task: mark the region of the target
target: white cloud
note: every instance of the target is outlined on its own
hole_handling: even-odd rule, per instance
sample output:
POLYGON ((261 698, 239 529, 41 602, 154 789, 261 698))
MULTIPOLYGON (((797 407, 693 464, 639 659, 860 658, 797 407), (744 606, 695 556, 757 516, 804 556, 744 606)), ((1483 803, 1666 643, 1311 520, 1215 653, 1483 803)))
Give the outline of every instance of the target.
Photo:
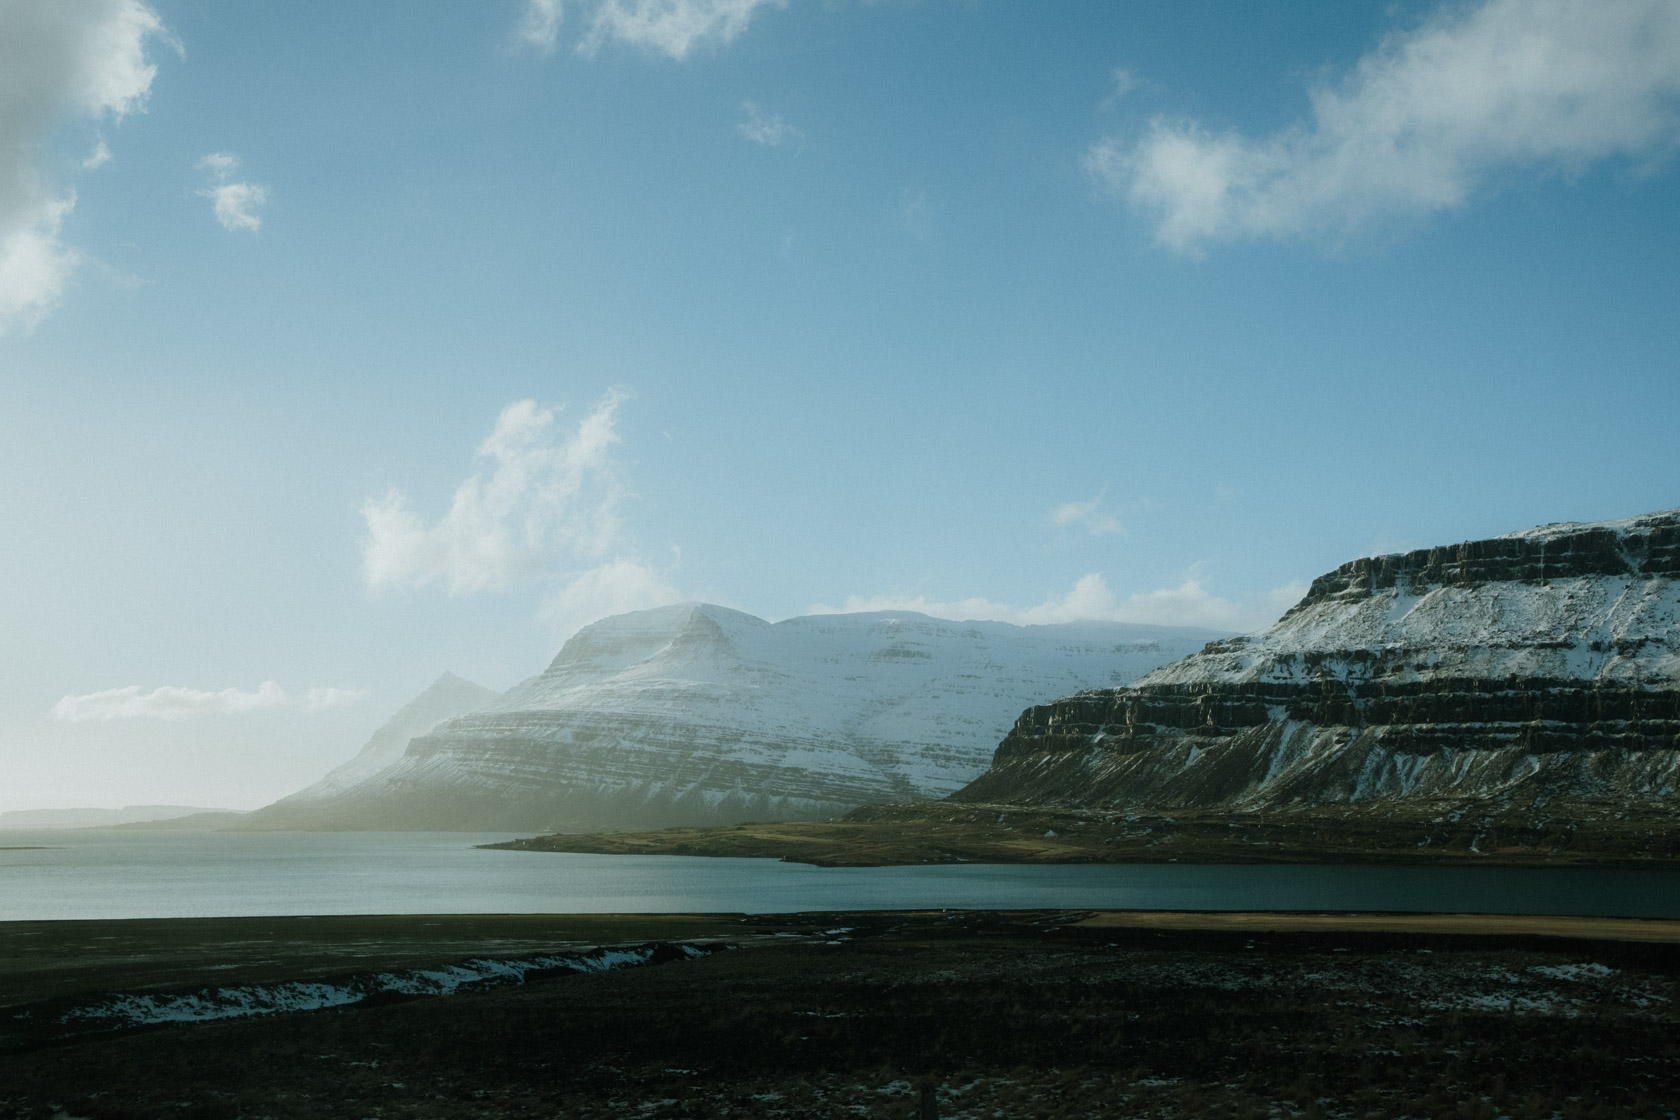
POLYGON ((81 162, 81 167, 86 170, 96 169, 111 161, 113 155, 107 143, 103 138, 99 138, 87 157, 81 162))
POLYGON ((146 693, 137 685, 86 694, 64 696, 51 710, 52 719, 69 722, 138 718, 179 719, 211 714, 239 714, 279 708, 300 708, 310 713, 355 703, 366 694, 361 690, 334 688, 312 688, 301 698, 292 697, 274 681, 265 681, 253 690, 230 688, 213 691, 174 686, 157 687, 146 693))
POLYGON ((214 216, 224 229, 231 231, 244 230, 256 233, 261 225, 260 210, 268 200, 268 186, 244 181, 228 181, 241 165, 238 157, 228 151, 207 154, 196 165, 199 170, 208 171, 217 182, 198 194, 212 200, 214 216))
POLYGON ((850 596, 841 607, 820 605, 809 608, 811 614, 889 610, 908 610, 953 620, 985 619, 1028 625, 1094 620, 1205 627, 1247 633, 1271 624, 1306 593, 1306 585, 1298 582, 1265 593, 1251 602, 1240 603, 1212 595, 1193 574, 1177 586, 1134 594, 1123 600, 1116 597, 1100 573, 1090 573, 1080 578, 1067 594, 1030 607, 1021 608, 981 598, 950 601, 931 600, 924 596, 883 595, 870 597, 850 596))
POLYGON ((219 181, 224 181, 239 168, 240 162, 237 156, 228 152, 218 152, 205 155, 197 163, 197 169, 208 171, 219 181))
POLYGON ((559 635, 568 635, 585 625, 608 616, 665 605, 682 600, 683 596, 669 581, 669 576, 638 560, 619 558, 567 578, 562 585, 546 597, 538 616, 559 635))
POLYGON ((752 100, 741 103, 745 119, 738 123, 737 128, 742 135, 755 143, 775 147, 789 141, 803 139, 803 133, 796 127, 788 123, 782 115, 765 111, 752 100))
POLYGON ((68 276, 81 261, 81 253, 63 245, 59 238, 63 218, 74 208, 75 194, 71 192, 60 198, 42 198, 17 226, 0 235, 0 335, 14 327, 29 331, 56 305, 68 276))
POLYGON ((218 222, 228 231, 245 230, 254 232, 260 229, 261 219, 257 212, 267 202, 268 190, 267 186, 243 182, 218 185, 202 193, 213 201, 213 212, 218 222))
MULTIPOLYGON (((71 120, 119 122, 126 114, 142 111, 157 69, 145 57, 151 39, 170 40, 157 14, 141 0, 56 0, 33 2, 0 3, 0 335, 11 329, 31 330, 59 302, 65 283, 82 258, 80 253, 60 241, 63 222, 75 205, 75 192, 52 186, 41 166, 48 139, 56 127, 71 120)), ((98 167, 103 140, 83 166, 98 167)))
POLYGON ((608 38, 658 51, 673 59, 682 60, 698 44, 711 40, 726 45, 743 32, 761 7, 785 8, 786 0, 602 0, 595 9, 590 28, 579 49, 592 54, 608 38))
MULTIPOLYGON (((744 32, 760 9, 785 7, 788 0, 576 0, 586 28, 577 46, 578 53, 592 55, 610 41, 641 47, 680 61, 699 45, 710 42, 725 46, 744 32)), ((528 0, 514 33, 515 42, 546 55, 555 51, 565 6, 564 0, 528 0)))
POLYGON ((1057 507, 1050 515, 1051 523, 1058 526, 1082 525, 1091 536, 1098 536, 1124 533, 1124 527, 1116 515, 1106 508, 1104 495, 1100 495, 1089 500, 1069 502, 1057 507))
POLYGON ((614 388, 565 440, 557 440, 554 412, 526 399, 504 407, 490 436, 477 449, 483 467, 457 487, 448 514, 428 527, 399 490, 364 502, 362 509, 368 528, 363 557, 364 578, 371 588, 444 582, 452 594, 504 589, 575 571, 580 561, 600 561, 619 542, 621 527, 616 508, 625 491, 611 450, 619 442, 615 414, 629 393, 614 388))
POLYGON ((1139 80, 1129 71, 1123 68, 1117 68, 1112 72, 1110 92, 1102 103, 1103 107, 1111 107, 1139 86, 1139 80))
POLYGON ((514 33, 515 42, 534 49, 543 55, 551 55, 556 49, 559 28, 563 19, 564 9, 561 0, 527 0, 527 4, 514 33))
POLYGON ((625 388, 615 388, 564 437, 556 429, 555 412, 526 399, 503 408, 492 433, 478 449, 481 468, 457 487, 448 513, 431 526, 413 511, 406 496, 395 489, 361 507, 369 530, 363 550, 363 574, 368 587, 446 585, 451 595, 539 586, 545 593, 536 617, 562 637, 604 616, 681 601, 669 574, 634 556, 617 509, 628 492, 613 453, 620 440, 616 426, 618 408, 631 396, 625 388))
POLYGON ((1672 0, 1486 0, 1478 5, 1445 5, 1414 29, 1391 33, 1340 81, 1311 88, 1311 120, 1260 139, 1207 131, 1194 123, 1157 120, 1136 145, 1104 138, 1088 150, 1085 164, 1097 183, 1158 218, 1157 237, 1170 248, 1194 253, 1208 242, 1241 238, 1346 234, 1383 219, 1417 218, 1462 206, 1496 169, 1517 168, 1574 173, 1601 159, 1620 156, 1650 167, 1680 147, 1680 5, 1672 0))

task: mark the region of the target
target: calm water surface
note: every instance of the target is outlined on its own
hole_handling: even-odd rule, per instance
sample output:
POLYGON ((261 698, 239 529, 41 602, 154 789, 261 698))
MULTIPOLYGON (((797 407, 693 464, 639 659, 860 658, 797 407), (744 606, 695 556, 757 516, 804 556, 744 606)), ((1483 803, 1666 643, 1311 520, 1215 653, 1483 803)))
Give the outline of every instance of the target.
POLYGON ((0 846, 43 845, 42 850, 0 850, 0 920, 371 913, 765 912, 886 908, 1091 908, 1441 911, 1680 918, 1680 872, 1317 866, 1126 865, 1088 866, 953 865, 887 868, 826 869, 766 860, 600 856, 478 850, 473 845, 511 838, 502 834, 418 833, 222 833, 3 831, 0 846))

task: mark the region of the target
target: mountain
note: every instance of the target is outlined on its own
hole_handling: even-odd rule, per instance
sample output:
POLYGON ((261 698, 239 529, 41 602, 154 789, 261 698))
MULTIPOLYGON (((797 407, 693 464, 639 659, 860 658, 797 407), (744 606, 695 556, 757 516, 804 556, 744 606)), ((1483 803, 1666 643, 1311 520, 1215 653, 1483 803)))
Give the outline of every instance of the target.
POLYGON ((424 734, 448 719, 485 707, 500 698, 502 694, 446 671, 431 685, 378 728, 355 757, 331 771, 316 784, 247 815, 237 824, 244 829, 313 828, 325 808, 344 792, 399 760, 411 739, 424 734))
POLYGON ((0 813, 0 830, 31 829, 71 829, 107 827, 183 818, 198 813, 227 813, 231 810, 166 805, 132 805, 121 808, 90 808, 17 810, 0 813))
POLYGON ((283 827, 524 831, 825 817, 872 800, 944 796, 979 774, 1012 719, 1026 703, 1091 685, 1122 683, 1222 636, 1210 632, 1113 623, 1020 627, 994 622, 943 622, 910 611, 808 616, 774 624, 728 608, 692 603, 610 617, 583 629, 567 642, 546 671, 478 711, 451 720, 410 741, 399 759, 352 786, 287 801, 283 827))
POLYGON ((218 810, 195 812, 184 816, 165 819, 116 824, 103 827, 115 831, 219 831, 237 827, 250 813, 246 811, 234 811, 218 810))
POLYGON ((999 746, 990 770, 951 798, 966 803, 1152 812, 1206 809, 1260 812, 1351 806, 1426 812, 1505 811, 1543 822, 1549 813, 1587 811, 1620 820, 1640 813, 1673 814, 1680 757, 1680 509, 1620 521, 1548 525, 1487 540, 1352 561, 1315 580, 1306 596, 1273 627, 1252 636, 1228 639, 1122 687, 1087 691, 1026 710, 999 746))

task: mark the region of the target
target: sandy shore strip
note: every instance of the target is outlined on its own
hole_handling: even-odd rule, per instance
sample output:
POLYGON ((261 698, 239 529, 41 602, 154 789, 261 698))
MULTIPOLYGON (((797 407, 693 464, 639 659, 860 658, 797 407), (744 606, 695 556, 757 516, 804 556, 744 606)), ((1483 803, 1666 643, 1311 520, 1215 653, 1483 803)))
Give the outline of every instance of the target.
POLYGON ((1359 932, 1434 935, 1546 937, 1660 943, 1680 943, 1680 920, 1568 916, 1469 914, 1153 911, 1117 911, 1098 912, 1074 925, 1087 928, 1117 928, 1204 931, 1269 932, 1359 932))

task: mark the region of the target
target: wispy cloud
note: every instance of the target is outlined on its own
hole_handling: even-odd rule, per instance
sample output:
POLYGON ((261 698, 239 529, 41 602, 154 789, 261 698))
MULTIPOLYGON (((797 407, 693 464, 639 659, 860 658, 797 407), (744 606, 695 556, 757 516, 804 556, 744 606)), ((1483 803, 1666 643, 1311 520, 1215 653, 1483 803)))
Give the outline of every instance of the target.
POLYGON ((349 706, 358 702, 366 696, 366 690, 329 687, 315 687, 308 690, 303 699, 303 707, 310 712, 324 711, 349 706))
MULTIPOLYGON (((52 130, 67 120, 119 123, 126 114, 143 111, 156 71, 145 53, 153 41, 172 42, 155 10, 139 0, 55 0, 51 3, 0 3, 0 335, 15 329, 30 331, 58 304, 67 281, 83 257, 60 239, 63 223, 76 204, 76 192, 54 186, 40 163, 52 130)), ((109 152, 101 138, 83 167, 91 169, 106 161, 109 152)))
POLYGON ((1648 165, 1674 154, 1680 140, 1680 7, 1671 0, 1487 0, 1475 5, 1446 4, 1415 28, 1392 33, 1340 80, 1311 88, 1311 119, 1263 138, 1207 130, 1193 122, 1156 119, 1141 142, 1105 138, 1088 149, 1085 165, 1098 184, 1157 219, 1157 239, 1175 250, 1197 253, 1210 242, 1254 237, 1343 236, 1383 220, 1412 219, 1463 206, 1492 173, 1504 167, 1575 174, 1596 161, 1620 156, 1648 165))
POLYGON ((369 588, 442 584, 454 595, 535 587, 545 591, 539 617, 558 630, 573 629, 608 614, 664 604, 681 598, 665 573, 635 556, 618 511, 627 491, 614 451, 620 441, 616 417, 630 392, 616 387, 566 435, 557 430, 556 412, 527 399, 504 407, 491 434, 478 448, 479 468, 456 488, 447 514, 428 525, 398 489, 362 504, 368 532, 363 545, 363 576, 369 588))
POLYGON ((533 49, 545 56, 553 53, 557 47, 558 35, 565 11, 560 0, 528 0, 514 33, 515 43, 533 49))
POLYGON ((66 695, 51 709, 51 717, 58 721, 77 722, 138 718, 181 719, 210 714, 239 714, 294 707, 310 713, 351 705, 366 696, 364 690, 339 688, 311 688, 301 697, 293 697, 273 681, 266 681, 250 691, 232 687, 213 691, 166 685, 144 692, 139 684, 80 695, 66 695))
POLYGON ((1138 87, 1139 81, 1132 72, 1124 68, 1116 68, 1112 73, 1111 78, 1110 91, 1101 104, 1105 108, 1110 108, 1138 87))
POLYGON ((742 103, 744 119, 737 124, 737 130, 751 142, 772 147, 803 139, 803 133, 796 127, 788 123, 782 115, 766 111, 753 101, 747 100, 742 103))
POLYGON ((1029 607, 1018 607, 978 597, 956 600, 934 600, 922 595, 849 596, 842 606, 817 605, 809 609, 812 614, 885 610, 908 610, 953 620, 983 619, 1030 625, 1096 620, 1203 627, 1246 633, 1269 625, 1306 593, 1306 584, 1297 582, 1270 591, 1244 603, 1215 596, 1193 575, 1176 586, 1138 593, 1121 600, 1111 591, 1101 573, 1090 573, 1080 578, 1068 593, 1029 607))
MULTIPOLYGON (((702 44, 727 45, 744 32, 761 9, 786 7, 787 0, 572 0, 584 28, 576 48, 579 54, 592 55, 609 42, 624 43, 681 61, 702 44)), ((528 0, 513 34, 515 43, 546 55, 555 51, 566 5, 565 0, 528 0)))
POLYGON ((212 201, 214 215, 225 230, 257 232, 261 226, 260 210, 267 202, 269 188, 265 185, 231 179, 241 166, 238 157, 228 152, 217 152, 204 156, 197 164, 198 169, 208 172, 214 178, 214 185, 198 193, 212 201))
POLYGON ((1092 499, 1065 503, 1055 508, 1050 515, 1051 524, 1062 527, 1080 525, 1092 536, 1124 534, 1124 526, 1115 514, 1106 508, 1105 495, 1100 494, 1092 499))
POLYGON ((787 0, 599 0, 579 50, 591 54, 607 41, 614 40, 650 49, 676 60, 684 59, 697 45, 710 42, 725 46, 743 33, 761 8, 785 8, 787 0))
POLYGON ((363 554, 363 576, 370 587, 443 583, 454 594, 503 589, 535 581, 576 563, 577 557, 601 557, 617 540, 621 529, 617 509, 625 491, 612 452, 620 440, 615 418, 628 393, 616 388, 563 439, 557 438, 554 412, 526 399, 504 407, 490 436, 477 449, 481 468, 457 487, 448 513, 430 526, 413 510, 406 495, 396 489, 362 504, 368 531, 363 554))
POLYGON ((901 192, 899 202, 899 219, 904 229, 917 240, 926 241, 932 234, 934 227, 933 206, 926 188, 916 184, 909 184, 901 192))
POLYGON ((618 558, 570 576, 544 598, 537 617, 556 634, 568 635, 585 625, 607 616, 679 602, 684 597, 670 581, 670 575, 639 559, 618 558))

